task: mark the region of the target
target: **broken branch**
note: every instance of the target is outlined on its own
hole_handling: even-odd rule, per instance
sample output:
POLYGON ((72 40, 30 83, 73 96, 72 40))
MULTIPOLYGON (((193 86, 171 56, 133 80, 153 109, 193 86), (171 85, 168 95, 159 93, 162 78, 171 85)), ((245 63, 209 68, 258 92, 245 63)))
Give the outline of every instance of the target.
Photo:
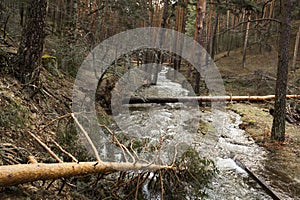
POLYGON ((73 118, 76 125, 77 125, 84 135, 92 149, 95 156, 98 162, 102 162, 99 156, 99 154, 95 146, 89 136, 88 133, 87 133, 79 122, 77 118, 75 117, 74 113, 71 113, 72 118, 73 118))
POLYGON ((43 147, 54 159, 60 163, 64 163, 63 162, 50 148, 36 136, 32 133, 29 131, 27 132, 43 147))

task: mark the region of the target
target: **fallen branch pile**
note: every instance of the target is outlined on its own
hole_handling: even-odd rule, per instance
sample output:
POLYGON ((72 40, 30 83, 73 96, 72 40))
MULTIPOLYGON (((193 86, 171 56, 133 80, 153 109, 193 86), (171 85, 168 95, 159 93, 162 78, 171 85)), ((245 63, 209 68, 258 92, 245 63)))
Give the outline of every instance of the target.
MULTIPOLYGON (((134 157, 125 146, 120 143, 117 138, 114 137, 114 140, 119 147, 123 149, 125 155, 125 150, 131 157, 133 162, 105 162, 99 159, 99 155, 93 143, 86 132, 76 118, 73 113, 64 116, 71 116, 76 124, 80 129, 83 133, 86 138, 88 139, 93 150, 94 155, 97 161, 91 162, 78 162, 71 154, 67 152, 60 146, 56 142, 56 144, 61 151, 67 155, 72 158, 73 162, 64 162, 43 142, 32 132, 28 131, 28 134, 38 142, 58 163, 38 163, 33 156, 28 156, 27 158, 30 164, 17 164, 0 166, 0 187, 10 186, 25 183, 41 180, 53 180, 63 178, 67 178, 77 176, 81 176, 85 175, 98 173, 107 174, 113 173, 117 171, 142 170, 155 171, 165 169, 175 169, 175 167, 166 165, 159 165, 146 162, 140 162, 134 158, 134 157)), ((105 128, 111 132, 106 126, 105 128)), ((115 135, 112 133, 113 137, 115 135)))

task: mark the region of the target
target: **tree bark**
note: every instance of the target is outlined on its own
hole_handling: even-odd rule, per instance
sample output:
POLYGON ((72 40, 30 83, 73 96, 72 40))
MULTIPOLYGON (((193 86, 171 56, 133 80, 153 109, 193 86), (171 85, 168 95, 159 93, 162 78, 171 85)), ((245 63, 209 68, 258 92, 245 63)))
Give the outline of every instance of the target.
POLYGON ((248 17, 247 18, 247 24, 245 33, 245 37, 243 51, 243 56, 242 67, 245 68, 246 66, 246 57, 247 47, 249 35, 250 25, 251 16, 250 13, 247 13, 248 17))
MULTIPOLYGON (((228 36, 229 34, 229 39, 230 41, 228 42, 227 49, 227 55, 229 58, 232 47, 234 35, 236 33, 229 31, 228 36)), ((234 30, 236 18, 235 16, 232 16, 232 29, 234 30)))
POLYGON ((47 0, 30 0, 28 4, 28 9, 26 13, 27 15, 26 20, 26 24, 23 30, 21 43, 18 50, 16 66, 16 75, 19 80, 23 83, 27 83, 29 82, 36 81, 38 77, 39 73, 39 66, 41 63, 41 59, 42 55, 45 36, 45 23, 47 8, 47 0))
POLYGON ((21 1, 23 2, 20 2, 19 7, 20 20, 20 24, 23 28, 24 22, 24 18, 25 6, 25 2, 21 1))
MULTIPOLYGON (((196 28, 196 41, 201 45, 203 45, 203 39, 202 35, 203 31, 204 21, 206 9, 206 0, 199 0, 197 4, 197 11, 196 28)), ((196 94, 200 94, 200 78, 201 76, 199 71, 196 71, 195 78, 195 92, 196 94)), ((199 66, 197 67, 201 67, 201 63, 198 63, 199 66)))
MULTIPOLYGON (((181 18, 184 17, 180 14, 182 14, 181 9, 183 9, 179 6, 176 6, 175 17, 175 27, 174 27, 177 32, 177 33, 174 40, 176 41, 174 45, 175 51, 177 48, 180 49, 180 36, 179 36, 181 31, 182 25, 181 26, 182 20, 181 18)), ((177 54, 173 53, 173 58, 172 56, 174 72, 174 77, 172 78, 176 79, 177 78, 178 64, 179 64, 178 61, 179 56, 177 54)))
MULTIPOLYGON (((198 96, 178 97, 152 97, 146 98, 134 97, 123 99, 122 103, 125 104, 131 104, 150 103, 169 103, 188 102, 192 102, 196 101, 201 102, 225 101, 242 101, 257 102, 261 102, 275 99, 275 95, 268 95, 264 96, 198 96)), ((300 99, 300 95, 287 95, 286 98, 291 99, 300 99)))
POLYGON ((299 29, 297 33, 295 44, 294 51, 292 66, 292 69, 295 73, 296 71, 296 63, 298 52, 299 45, 300 33, 300 26, 299 29))
MULTIPOLYGON (((187 15, 187 7, 189 0, 185 0, 185 6, 186 7, 182 8, 182 14, 181 12, 182 17, 181 28, 181 33, 185 34, 186 30, 185 32, 186 27, 187 15)), ((179 73, 181 66, 182 60, 181 56, 177 55, 177 59, 176 57, 177 63, 177 70, 179 73)), ((182 55, 183 45, 184 47, 183 43, 183 39, 181 37, 180 46, 180 55, 182 55)))
POLYGON ((212 59, 214 59, 217 45, 216 43, 217 41, 217 32, 219 20, 219 15, 217 12, 216 18, 213 36, 212 41, 211 56, 212 59))
POLYGON ((275 96, 274 117, 272 126, 271 139, 279 141, 285 141, 285 127, 286 105, 286 95, 288 74, 289 52, 290 39, 291 25, 291 9, 292 5, 291 0, 281 0, 282 9, 281 16, 280 33, 279 50, 278 55, 277 78, 275 92, 275 96))
POLYGON ((48 164, 40 163, 28 164, 12 165, 0 166, 0 187, 10 186, 25 183, 41 180, 50 180, 62 178, 66 178, 81 175, 79 176, 90 174, 98 173, 102 173, 106 174, 108 173, 112 173, 116 171, 137 170, 141 170, 145 169, 150 170, 169 169, 173 168, 170 166, 149 164, 131 163, 102 162, 80 162, 76 163, 60 163, 48 164))
POLYGON ((211 50, 212 46, 212 26, 213 18, 212 20, 213 12, 213 0, 210 0, 209 9, 209 13, 208 17, 209 17, 207 21, 207 45, 206 49, 208 53, 209 51, 210 56, 212 54, 211 50))
MULTIPOLYGON (((163 56, 161 50, 158 50, 157 55, 156 63, 154 73, 153 79, 151 84, 154 85, 158 84, 157 83, 159 70, 159 65, 163 63, 163 56)), ((166 28, 168 16, 169 4, 169 0, 164 0, 163 14, 162 19, 161 28, 166 28)), ((161 46, 163 42, 164 36, 163 34, 160 34, 158 40, 159 38, 159 42, 160 46, 161 46)))

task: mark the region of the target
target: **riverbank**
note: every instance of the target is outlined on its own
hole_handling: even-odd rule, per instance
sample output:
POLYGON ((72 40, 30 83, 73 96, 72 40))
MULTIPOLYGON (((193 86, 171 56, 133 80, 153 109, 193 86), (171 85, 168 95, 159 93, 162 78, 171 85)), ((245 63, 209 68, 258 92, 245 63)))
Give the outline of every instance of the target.
POLYGON ((257 144, 263 147, 267 150, 268 154, 264 164, 264 168, 259 172, 259 176, 272 188, 276 191, 281 191, 287 194, 294 199, 300 199, 300 133, 300 125, 294 124, 286 123, 286 140, 283 144, 270 139, 271 130, 273 117, 269 113, 270 104, 253 104, 237 103, 235 104, 230 104, 229 109, 241 115, 243 123, 239 126, 250 134, 257 144))

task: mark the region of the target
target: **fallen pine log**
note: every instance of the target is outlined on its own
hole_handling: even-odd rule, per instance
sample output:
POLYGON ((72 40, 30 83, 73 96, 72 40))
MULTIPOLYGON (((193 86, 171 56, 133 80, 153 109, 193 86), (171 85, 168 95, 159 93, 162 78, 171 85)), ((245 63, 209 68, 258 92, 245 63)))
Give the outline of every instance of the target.
POLYGON ((150 170, 169 169, 173 168, 170 166, 150 164, 130 163, 104 162, 80 162, 78 163, 54 163, 50 164, 40 163, 28 164, 10 165, 0 166, 0 187, 10 186, 25 183, 41 180, 50 180, 62 178, 66 178, 80 175, 84 175, 98 173, 102 173, 106 174, 116 172, 114 171, 137 170, 141 170, 145 169, 150 170))
MULTIPOLYGON (((203 102, 208 102, 229 101, 245 101, 254 102, 265 101, 275 99, 275 95, 268 95, 264 96, 197 96, 177 97, 150 97, 146 98, 136 97, 132 97, 123 99, 122 102, 124 104, 132 104, 153 103, 174 103, 183 102, 181 103, 188 102, 196 102, 194 101, 203 102)), ((287 95, 286 98, 289 99, 300 99, 300 95, 287 95)))

